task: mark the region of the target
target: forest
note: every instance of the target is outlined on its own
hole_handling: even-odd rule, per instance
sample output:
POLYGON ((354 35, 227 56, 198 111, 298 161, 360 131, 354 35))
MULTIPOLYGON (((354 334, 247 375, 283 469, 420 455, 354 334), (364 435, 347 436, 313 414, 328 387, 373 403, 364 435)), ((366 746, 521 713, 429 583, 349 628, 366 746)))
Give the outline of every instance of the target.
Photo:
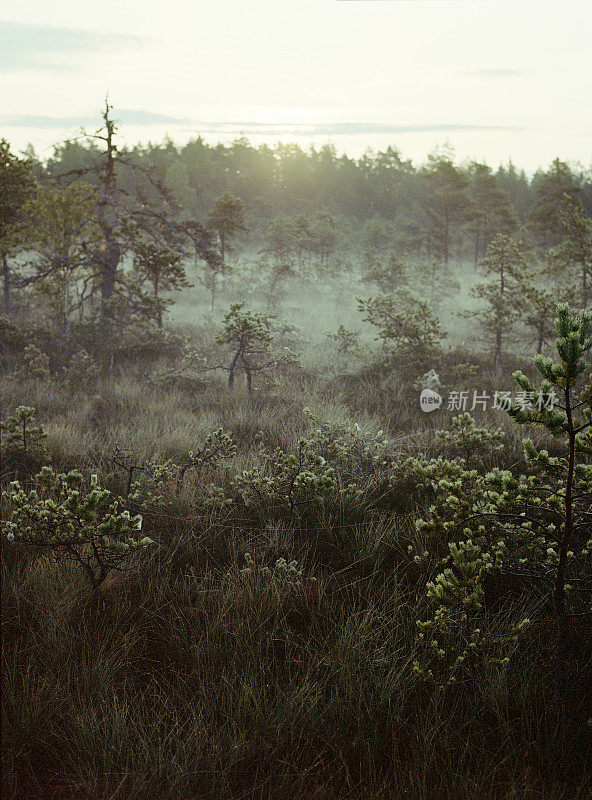
POLYGON ((460 161, 447 143, 416 164, 393 146, 352 159, 332 146, 252 145, 245 137, 212 146, 201 138, 132 147, 120 136, 116 111, 106 102, 96 128, 55 146, 46 159, 0 139, 0 252, 2 283, 0 338, 3 767, 1 796, 11 800, 221 800, 309 798, 313 800, 586 800, 592 788, 592 168, 557 159, 531 175, 517 166, 460 161))

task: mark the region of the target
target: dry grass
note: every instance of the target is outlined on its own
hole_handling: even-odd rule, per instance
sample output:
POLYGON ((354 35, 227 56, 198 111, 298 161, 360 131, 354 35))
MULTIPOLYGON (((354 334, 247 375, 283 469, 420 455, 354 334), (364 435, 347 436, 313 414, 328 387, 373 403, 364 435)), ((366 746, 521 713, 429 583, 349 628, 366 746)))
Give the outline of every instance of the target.
MULTIPOLYGON (((172 489, 144 525, 158 545, 141 567, 110 583, 102 610, 91 604, 82 576, 73 568, 3 544, 3 643, 4 763, 2 796, 10 800, 280 800, 306 797, 317 800, 584 800, 592 795, 589 727, 591 645, 583 632, 578 660, 581 683, 575 683, 567 716, 560 722, 553 710, 549 612, 538 595, 501 598, 482 626, 493 630, 526 613, 534 622, 507 672, 483 662, 468 683, 439 690, 418 682, 411 667, 416 655, 415 622, 425 614, 425 582, 438 564, 435 556, 418 567, 406 550, 410 542, 424 548, 408 506, 421 500, 394 496, 377 509, 363 503, 354 520, 346 507, 325 508, 313 524, 196 508, 196 484, 189 479, 179 498, 172 489), (265 565, 280 557, 299 561, 304 578, 293 581, 243 573, 246 551, 265 565)), ((230 474, 257 463, 255 440, 260 430, 270 445, 292 448, 309 425, 302 409, 307 405, 319 418, 343 421, 353 418, 373 432, 385 429, 403 457, 412 451, 438 452, 433 430, 453 415, 443 411, 437 422, 425 418, 393 375, 352 362, 347 376, 328 369, 324 353, 308 363, 312 376, 301 385, 285 384, 248 398, 240 386, 232 397, 218 379, 197 394, 157 391, 131 371, 78 396, 60 384, 22 383, 6 375, 0 382, 0 402, 5 413, 21 403, 34 406, 49 435, 48 446, 55 466, 91 469, 118 487, 123 483, 111 460, 116 442, 141 460, 171 458, 179 462, 220 424, 235 436, 239 452, 227 466, 230 474)), ((499 464, 516 464, 520 451, 519 438, 506 422, 509 436, 499 464)), ((484 367, 484 358, 472 357, 481 367, 478 388, 494 387, 498 378, 484 367)), ((460 351, 448 357, 452 364, 470 360, 460 351)))

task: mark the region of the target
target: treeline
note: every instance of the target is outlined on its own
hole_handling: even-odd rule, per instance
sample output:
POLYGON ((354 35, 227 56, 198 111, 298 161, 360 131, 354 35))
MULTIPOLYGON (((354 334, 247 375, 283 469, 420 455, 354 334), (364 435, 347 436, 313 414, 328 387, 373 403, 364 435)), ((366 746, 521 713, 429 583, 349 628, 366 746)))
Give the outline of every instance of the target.
MULTIPOLYGON (((511 163, 494 170, 486 164, 474 162, 455 163, 453 152, 445 147, 434 151, 423 164, 415 165, 392 146, 381 152, 369 151, 357 160, 337 153, 333 144, 305 150, 294 144, 262 145, 255 148, 245 137, 228 144, 209 145, 200 137, 178 148, 169 138, 160 144, 121 150, 128 163, 148 171, 169 191, 182 216, 203 221, 220 195, 228 193, 242 200, 250 232, 247 242, 258 245, 275 219, 284 217, 326 230, 326 220, 319 223, 318 214, 331 215, 339 240, 347 247, 393 248, 402 255, 478 261, 496 234, 520 232, 521 237, 545 251, 562 240, 561 217, 565 197, 578 198, 586 215, 592 217, 592 179, 589 171, 573 167, 558 159, 531 177, 511 163)), ((57 146, 45 166, 37 165, 37 174, 43 180, 54 180, 86 170, 102 160, 100 142, 73 141, 57 146)), ((118 170, 118 179, 128 193, 154 195, 149 182, 138 181, 138 173, 130 167, 118 170)))
POLYGON ((512 166, 493 172, 486 164, 456 164, 449 150, 437 151, 417 168, 393 149, 356 160, 337 156, 331 146, 305 152, 295 146, 253 147, 245 140, 210 147, 200 139, 178 149, 170 140, 159 146, 127 149, 120 145, 112 110, 107 104, 99 131, 60 145, 45 165, 30 151, 18 157, 5 140, 0 140, 0 252, 3 282, 3 314, 54 322, 68 351, 72 325, 99 324, 94 333, 102 342, 123 336, 132 323, 155 323, 160 330, 174 291, 189 286, 188 265, 192 259, 214 307, 217 292, 227 287, 227 275, 234 269, 234 300, 243 302, 256 293, 275 312, 290 280, 312 286, 311 279, 353 297, 360 279, 401 302, 400 290, 412 288, 437 311, 438 300, 454 289, 448 262, 472 260, 490 272, 492 253, 497 252, 494 272, 499 271, 499 292, 479 298, 491 303, 499 355, 510 307, 508 292, 537 308, 533 321, 541 349, 546 341, 550 306, 559 298, 587 307, 592 283, 591 177, 559 160, 530 180, 512 166), (241 265, 228 259, 231 251, 244 255, 241 265))

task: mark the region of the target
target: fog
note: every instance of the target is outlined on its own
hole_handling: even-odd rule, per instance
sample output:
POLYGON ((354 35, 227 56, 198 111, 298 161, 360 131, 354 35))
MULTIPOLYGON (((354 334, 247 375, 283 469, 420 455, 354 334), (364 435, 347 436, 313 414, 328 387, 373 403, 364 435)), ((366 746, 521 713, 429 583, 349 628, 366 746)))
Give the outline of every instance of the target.
POLYGON ((2 576, 3 798, 34 800, 295 800, 506 800, 581 800, 590 796, 592 688, 592 184, 587 89, 587 9, 551 4, 353 2, 195 6, 174 2, 157 13, 132 4, 47 8, 36 3, 10 11, 0 68, 8 83, 0 144, 0 460, 2 576))

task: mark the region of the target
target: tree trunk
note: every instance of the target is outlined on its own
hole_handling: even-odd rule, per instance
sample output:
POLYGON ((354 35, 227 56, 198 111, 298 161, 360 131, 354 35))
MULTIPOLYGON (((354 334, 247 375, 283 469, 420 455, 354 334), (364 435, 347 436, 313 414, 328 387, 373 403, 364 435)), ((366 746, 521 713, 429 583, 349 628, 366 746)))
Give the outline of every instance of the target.
POLYGON ((70 336, 70 326, 69 315, 70 311, 69 304, 70 276, 70 272, 66 268, 64 294, 64 331, 66 346, 66 352, 69 352, 70 336))
POLYGON ((501 327, 498 327, 496 331, 496 340, 494 356, 493 364, 495 369, 497 373, 501 372, 501 365, 502 343, 502 334, 501 327))
POLYGON ((113 240, 106 244, 105 250, 100 252, 99 256, 100 266, 101 317, 104 320, 113 318, 113 314, 110 304, 114 293, 116 280, 117 270, 121 256, 121 251, 120 246, 113 240))
POLYGON ((250 367, 243 357, 242 362, 245 373, 246 383, 248 394, 251 395, 252 393, 252 375, 250 367))
POLYGON ((228 389, 232 392, 234 384, 235 372, 238 361, 239 360, 240 352, 237 352, 233 358, 231 364, 229 368, 228 389))
POLYGON ((104 140, 106 144, 105 159, 100 171, 102 195, 98 208, 98 216, 104 239, 104 247, 98 253, 98 264, 100 271, 101 318, 103 322, 113 317, 113 311, 111 307, 111 300, 115 289, 117 270, 121 257, 121 249, 115 238, 112 207, 116 186, 116 172, 117 148, 113 143, 115 124, 109 115, 110 108, 107 97, 103 117, 105 124, 105 136, 104 140))
POLYGON ((112 371, 114 356, 110 343, 112 332, 109 322, 114 319, 114 310, 112 306, 112 301, 115 290, 117 271, 121 255, 120 246, 113 240, 107 244, 104 250, 100 252, 98 261, 100 270, 99 284, 100 298, 100 323, 103 346, 102 372, 109 375, 112 371))
POLYGON ((78 283, 79 282, 75 280, 74 287, 76 294, 76 298, 78 313, 78 319, 81 324, 83 320, 83 300, 78 283))
POLYGON ((10 285, 10 271, 8 263, 8 257, 6 252, 2 250, 2 264, 3 286, 3 312, 6 316, 10 316, 11 312, 10 285))
POLYGON ((162 314, 162 309, 159 300, 159 287, 158 280, 154 280, 154 294, 156 302, 157 324, 159 329, 162 329, 163 325, 162 314))
POLYGON ((479 262, 480 246, 481 242, 480 229, 480 225, 481 224, 477 223, 475 232, 474 253, 474 265, 476 269, 479 262))
POLYGON ((569 439, 568 458, 568 471, 565 490, 565 513, 563 530, 559 544, 559 558, 554 585, 554 601, 557 626, 556 659, 556 702, 559 708, 564 704, 567 680, 566 671, 566 656, 568 644, 568 618, 565 603, 565 588, 567 557, 573 533, 573 486, 575 469, 576 447, 576 434, 572 417, 570 390, 568 386, 565 390, 565 405, 567 421, 567 431, 569 439))

